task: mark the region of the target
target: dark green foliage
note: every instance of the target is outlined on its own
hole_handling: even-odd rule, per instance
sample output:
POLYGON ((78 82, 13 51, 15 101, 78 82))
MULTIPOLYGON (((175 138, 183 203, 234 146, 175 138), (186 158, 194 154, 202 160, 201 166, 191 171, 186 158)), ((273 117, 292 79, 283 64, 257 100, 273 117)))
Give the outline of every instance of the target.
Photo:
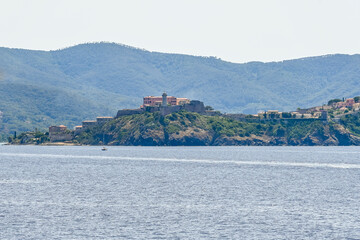
POLYGON ((212 129, 214 132, 216 136, 218 136, 225 135, 230 137, 233 136, 248 136, 251 134, 258 135, 262 133, 263 126, 262 124, 254 123, 247 123, 221 117, 208 117, 208 128, 212 129))
POLYGON ((49 133, 44 133, 40 131, 36 131, 34 132, 23 132, 18 136, 17 137, 15 133, 14 136, 9 136, 8 138, 8 142, 14 144, 40 144, 45 143, 49 141, 48 134, 49 133))
POLYGON ((311 121, 290 121, 286 124, 282 125, 286 128, 286 137, 289 139, 301 139, 312 133, 320 128, 323 128, 323 123, 320 121, 313 121, 309 120, 311 121))
POLYGON ((328 106, 329 106, 335 103, 343 101, 340 99, 332 99, 328 101, 328 106))
POLYGON ((340 123, 346 128, 350 131, 360 136, 360 115, 359 113, 354 115, 351 114, 343 116, 340 120, 340 123))
POLYGON ((360 102, 360 96, 356 96, 355 98, 354 96, 354 100, 357 104, 358 103, 360 102))
POLYGON ((283 118, 292 118, 292 114, 288 112, 283 112, 282 115, 283 118))

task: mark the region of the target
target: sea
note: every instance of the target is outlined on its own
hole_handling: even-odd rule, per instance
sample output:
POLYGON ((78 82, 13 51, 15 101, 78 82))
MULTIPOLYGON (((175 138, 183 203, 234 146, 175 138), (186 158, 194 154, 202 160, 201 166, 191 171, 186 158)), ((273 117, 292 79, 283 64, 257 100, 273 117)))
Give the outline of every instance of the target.
POLYGON ((12 146, 0 145, 0 239, 184 239, 360 239, 360 147, 129 147, 125 146, 109 147, 107 151, 102 151, 100 146, 12 146))

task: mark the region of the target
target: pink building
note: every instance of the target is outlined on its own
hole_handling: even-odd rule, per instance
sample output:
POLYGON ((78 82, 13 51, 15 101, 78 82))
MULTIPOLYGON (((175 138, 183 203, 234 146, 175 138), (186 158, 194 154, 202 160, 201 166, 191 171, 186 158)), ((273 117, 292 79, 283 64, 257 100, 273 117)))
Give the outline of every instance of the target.
POLYGON ((352 106, 356 103, 355 102, 353 98, 349 98, 348 100, 347 98, 345 102, 346 106, 347 107, 354 107, 352 106))
POLYGON ((352 108, 354 106, 355 102, 356 101, 352 98, 348 98, 350 99, 347 99, 343 102, 337 102, 335 105, 335 107, 341 109, 339 108, 347 107, 352 108))
POLYGON ((190 103, 190 100, 186 98, 176 98, 176 105, 181 105, 190 103))
MULTIPOLYGON (((153 106, 161 106, 162 104, 162 96, 148 96, 143 98, 143 105, 140 107, 153 106)), ((178 105, 182 105, 190 102, 190 100, 186 98, 178 98, 171 96, 167 96, 166 99, 168 104, 172 106, 178 105)))
POLYGON ((336 104, 335 102, 335 107, 338 108, 346 107, 346 102, 337 102, 336 104))

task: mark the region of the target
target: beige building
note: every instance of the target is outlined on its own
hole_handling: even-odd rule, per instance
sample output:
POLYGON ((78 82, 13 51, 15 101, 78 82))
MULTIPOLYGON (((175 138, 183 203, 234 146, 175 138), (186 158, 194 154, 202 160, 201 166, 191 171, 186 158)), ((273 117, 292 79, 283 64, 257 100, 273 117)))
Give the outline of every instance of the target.
POLYGON ((60 126, 50 126, 49 129, 49 138, 51 142, 52 142, 61 141, 59 142, 66 141, 71 141, 73 138, 73 134, 72 132, 67 130, 67 127, 63 125, 58 125, 60 126))

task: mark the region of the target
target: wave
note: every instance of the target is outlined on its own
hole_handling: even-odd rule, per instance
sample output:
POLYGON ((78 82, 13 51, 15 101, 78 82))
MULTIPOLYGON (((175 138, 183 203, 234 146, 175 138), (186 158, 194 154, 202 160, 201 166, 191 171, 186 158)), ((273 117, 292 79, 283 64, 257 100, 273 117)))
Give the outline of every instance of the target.
POLYGON ((50 154, 33 154, 11 153, 0 153, 0 156, 27 157, 25 158, 42 158, 79 159, 110 160, 133 161, 150 161, 173 162, 191 163, 214 164, 222 164, 245 165, 270 166, 295 167, 322 168, 329 168, 352 169, 360 169, 360 164, 338 163, 325 163, 303 162, 293 162, 271 161, 255 161, 233 160, 223 160, 201 159, 190 159, 168 158, 160 158, 138 157, 130 157, 108 156, 103 156, 95 155, 97 156, 81 155, 72 155, 50 154))

